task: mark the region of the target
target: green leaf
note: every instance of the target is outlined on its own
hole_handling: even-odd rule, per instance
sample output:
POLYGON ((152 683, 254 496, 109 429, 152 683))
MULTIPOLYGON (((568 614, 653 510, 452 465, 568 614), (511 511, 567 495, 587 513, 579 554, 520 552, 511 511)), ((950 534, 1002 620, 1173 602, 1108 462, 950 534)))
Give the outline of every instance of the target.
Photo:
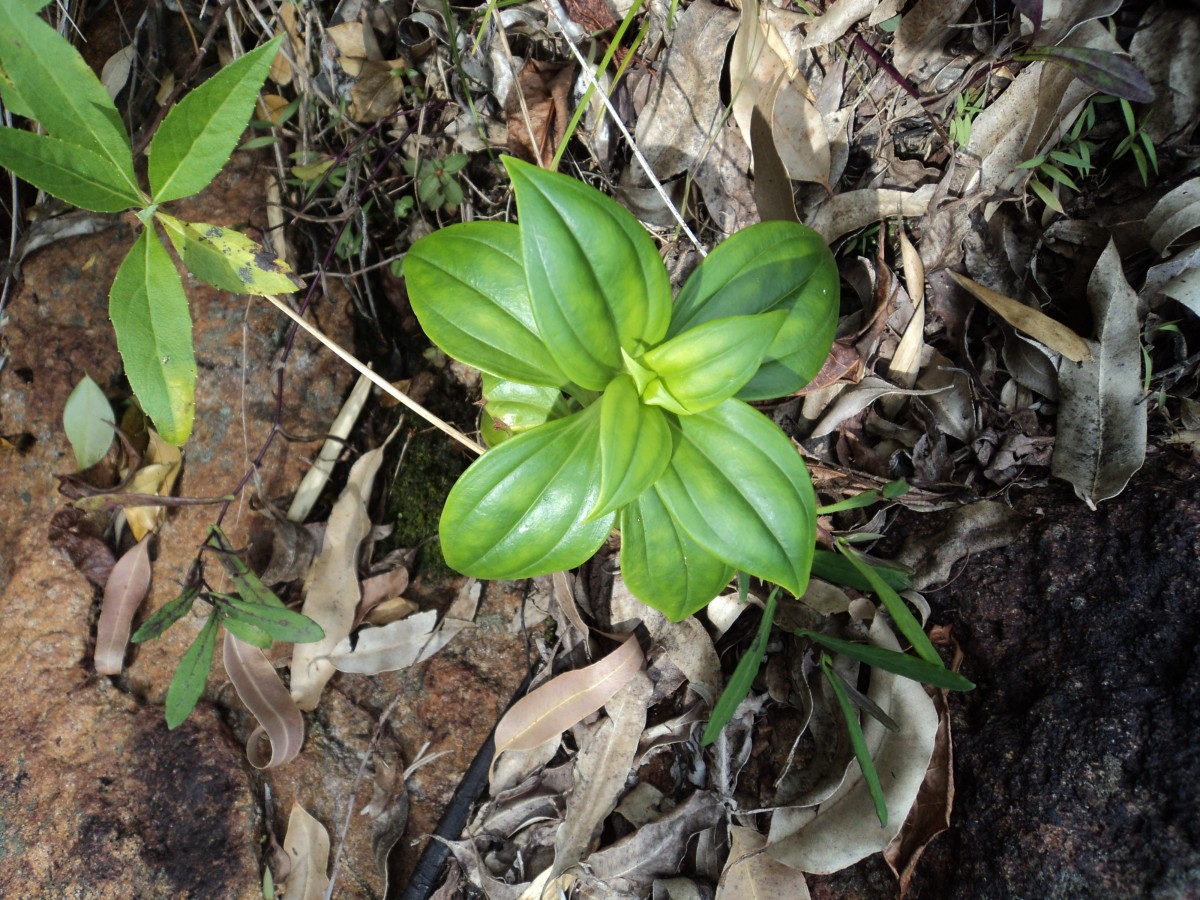
POLYGON ((815 499, 809 475, 797 449, 778 427, 743 402, 731 399, 708 411, 677 419, 679 438, 673 459, 656 485, 669 512, 682 529, 705 550, 738 569, 780 585, 799 597, 807 585, 815 541, 815 499))
POLYGON ((754 642, 739 662, 713 710, 712 715, 701 740, 701 745, 706 746, 714 742, 720 732, 731 719, 738 706, 747 696, 763 660, 777 605, 777 590, 773 590, 768 597, 765 609, 754 642))
POLYGON ((85 470, 102 460, 107 453, 114 438, 116 417, 108 400, 95 381, 85 374, 73 390, 65 405, 63 414, 64 430, 72 447, 78 470, 85 470))
POLYGON ((779 310, 768 314, 738 316, 707 321, 678 335, 645 354, 641 361, 659 376, 647 386, 643 396, 646 403, 658 405, 682 415, 705 411, 733 396, 758 371, 765 354, 788 317, 787 311, 779 310))
POLYGON ((181 100, 168 114, 155 133, 148 150, 149 160, 148 173, 155 203, 160 203, 192 195, 206 187, 225 165, 249 121, 259 92, 282 41, 281 35, 232 63, 181 100))
POLYGON ((632 377, 628 375, 620 375, 612 381, 600 400, 600 425, 599 438, 601 461, 600 491, 590 517, 598 517, 616 510, 635 499, 655 482, 670 462, 674 441, 663 410, 642 404, 632 377))
POLYGON ((841 540, 837 546, 844 556, 870 585, 870 589, 880 598, 897 628, 909 642, 920 657, 933 665, 944 668, 944 664, 916 619, 903 600, 875 568, 860 558, 859 554, 841 540))
POLYGON ((493 446, 513 435, 544 424, 549 421, 566 417, 571 411, 570 404, 558 388, 531 385, 506 380, 484 373, 482 377, 483 396, 486 404, 484 414, 498 439, 489 439, 488 434, 484 432, 485 442, 493 446))
POLYGON ((1154 99, 1154 92, 1148 80, 1127 56, 1094 48, 1057 45, 1031 48, 1017 56, 1020 60, 1042 60, 1055 63, 1064 67, 1075 77, 1103 93, 1137 103, 1151 103, 1154 99))
POLYGON ((502 158, 515 189, 526 276, 538 330, 559 367, 574 382, 588 390, 602 390, 622 369, 622 348, 636 357, 665 337, 671 308, 669 279, 652 239, 631 215, 611 199, 579 181, 506 157, 502 158))
POLYGON ((1057 182, 1075 191, 1079 190, 1077 184, 1063 171, 1055 166, 1047 164, 1038 167, 1038 171, 1047 176, 1052 180, 1057 182))
POLYGON ((775 337, 758 372, 736 395, 743 400, 769 399, 798 391, 816 375, 827 357, 837 325, 840 290, 836 261, 818 233, 797 223, 774 221, 757 224, 741 231, 719 245, 689 276, 673 307, 668 338, 715 319, 785 310, 789 316, 775 337))
POLYGON ((1030 189, 1051 209, 1061 214, 1065 213, 1062 205, 1058 198, 1051 189, 1037 179, 1030 181, 1030 189))
POLYGON ((297 643, 309 643, 322 640, 325 636, 324 629, 316 622, 306 616, 281 606, 249 602, 236 596, 225 594, 213 594, 212 599, 222 611, 228 628, 230 621, 237 621, 249 625, 276 640, 297 643))
POLYGON ((822 654, 821 665, 823 673, 834 692, 848 729, 850 741, 875 807, 881 827, 885 827, 888 820, 888 810, 876 768, 872 759, 859 721, 858 714, 849 699, 840 677, 833 668, 827 655, 822 654))
POLYGON ((227 614, 223 619, 224 627, 239 640, 247 644, 266 650, 273 646, 274 640, 270 635, 251 623, 235 619, 227 614))
POLYGON ((665 614, 673 621, 680 621, 704 607, 723 590, 733 576, 734 568, 704 550, 684 532, 669 514, 654 486, 620 510, 621 550, 621 572, 630 591, 643 602, 665 614))
POLYGON ((134 643, 140 643, 161 637, 172 625, 189 613, 200 592, 200 587, 197 583, 187 586, 180 595, 163 606, 148 618, 133 635, 130 640, 134 643))
POLYGON ((220 527, 216 525, 209 525, 209 542, 213 547, 223 567, 241 595, 246 601, 259 605, 284 609, 284 604, 275 593, 262 582, 236 551, 220 527))
POLYGON ((600 477, 599 404, 512 438, 474 462, 455 484, 445 503, 440 524, 441 545, 447 564, 465 574, 484 579, 511 580, 551 573, 581 565, 602 545, 612 526, 614 513, 593 521, 586 518, 598 499, 600 477))
POLYGON ((110 314, 127 377, 145 412, 150 416, 163 439, 173 444, 184 444, 191 432, 194 413, 194 391, 197 372, 191 336, 192 324, 186 296, 175 266, 152 228, 147 227, 142 233, 119 268, 110 290, 110 314))
POLYGON ((974 683, 941 665, 935 665, 907 654, 867 644, 849 642, 807 629, 796 630, 797 635, 808 638, 825 648, 869 665, 913 680, 949 690, 966 691, 974 689, 974 683))
POLYGON ((112 175, 113 190, 139 198, 133 205, 141 203, 141 194, 134 171, 129 139, 119 114, 99 79, 71 44, 37 15, 33 8, 37 4, 6 2, 0 4, 0 63, 19 96, 18 106, 42 123, 50 136, 79 147, 101 158, 112 175))
MULTIPOLYGON (((856 567, 841 555, 827 550, 817 549, 814 554, 812 565, 812 575, 833 583, 864 591, 872 590, 872 583, 863 576, 856 567)), ((896 568, 871 565, 883 581, 896 590, 907 590, 911 585, 907 571, 896 568)), ((864 560, 860 560, 866 565, 870 565, 864 560)))
POLYGON ((89 150, 63 140, 12 128, 0 128, 0 164, 19 178, 59 199, 78 207, 97 212, 119 212, 143 203, 140 194, 126 185, 109 160, 89 150))
POLYGON ((166 720, 169 729, 173 729, 184 722, 201 697, 212 663, 220 616, 215 610, 207 618, 201 630, 181 659, 167 691, 165 706, 166 720))
POLYGON ((292 276, 290 267, 247 236, 233 229, 208 224, 184 222, 160 212, 155 214, 189 271, 205 282, 221 289, 236 293, 262 296, 296 292, 304 284, 292 276))
POLYGON ((544 343, 536 325, 522 261, 520 231, 516 225, 491 222, 475 222, 445 227, 415 242, 402 264, 411 303, 419 322, 432 341, 453 358, 503 379, 532 385, 559 388, 568 382, 544 343))

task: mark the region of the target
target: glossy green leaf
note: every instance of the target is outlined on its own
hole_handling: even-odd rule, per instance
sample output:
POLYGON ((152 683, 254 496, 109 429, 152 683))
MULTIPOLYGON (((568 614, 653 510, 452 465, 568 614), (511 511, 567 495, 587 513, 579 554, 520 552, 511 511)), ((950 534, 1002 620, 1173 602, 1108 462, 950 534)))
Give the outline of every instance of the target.
POLYGON ((888 819, 888 812, 886 802, 875 765, 866 742, 857 711, 850 701, 840 676, 833 668, 828 656, 822 653, 821 665, 823 674, 830 685, 836 697, 849 733, 850 741, 875 808, 881 826, 886 826, 888 819))
POLYGON ((189 93, 170 111, 155 133, 148 150, 148 174, 155 202, 160 203, 192 195, 206 187, 225 165, 250 119, 258 94, 278 51, 282 36, 277 37, 230 64, 202 85, 189 93))
POLYGON ((837 325, 840 290, 836 262, 820 235, 806 227, 793 222, 774 221, 757 224, 741 231, 719 245, 688 277, 673 307, 668 337, 673 338, 707 321, 787 309, 788 317, 768 349, 761 367, 736 395, 743 400, 761 400, 787 395, 803 387, 817 374, 827 357, 837 325))
POLYGON ((142 233, 119 268, 110 290, 110 314, 127 377, 145 412, 150 416, 162 438, 172 444, 184 444, 191 432, 194 413, 194 391, 197 372, 192 342, 192 324, 186 296, 175 266, 152 228, 146 228, 142 233))
POLYGON ((226 291, 257 296, 292 293, 303 287, 302 282, 292 276, 290 266, 244 234, 233 229, 208 224, 184 222, 162 213, 156 213, 158 219, 189 271, 205 282, 226 291))
POLYGON ((220 527, 216 525, 209 525, 209 543, 215 550, 218 558, 243 599, 254 604, 271 607, 283 608, 284 604, 275 593, 262 582, 237 552, 220 527))
POLYGON ((516 225, 494 222, 474 222, 445 227, 415 242, 405 257, 403 269, 413 310, 429 338, 453 358, 500 378, 532 385, 558 388, 568 383, 542 339, 535 320, 522 261, 520 231, 516 225))
POLYGON ((51 137, 79 147, 103 160, 105 169, 111 173, 113 191, 139 199, 121 208, 140 203, 141 194, 134 172, 129 139, 117 110, 99 79, 72 45, 33 11, 34 3, 0 2, 0 63, 19 97, 18 106, 41 122, 51 137))
POLYGON ((447 564, 464 574, 483 579, 507 580, 537 576, 575 567, 588 559, 603 544, 613 524, 614 513, 593 521, 587 518, 598 496, 600 475, 599 406, 595 403, 588 409, 511 438, 473 463, 454 486, 446 501, 440 523, 441 546, 447 564))
POLYGON ((777 590, 773 590, 768 597, 765 609, 754 641, 739 662, 713 710, 712 715, 701 740, 701 745, 706 746, 714 742, 722 729, 730 721, 738 706, 746 698, 761 666, 769 638, 777 605, 777 590))
POLYGON ((127 185, 109 160, 91 151, 64 140, 11 128, 0 128, 0 164, 19 178, 59 199, 78 207, 97 212, 119 212, 141 204, 141 196, 127 185))
POLYGON ((589 390, 602 390, 622 369, 622 348, 637 357, 665 336, 670 314, 671 299, 669 279, 650 236, 629 213, 605 195, 579 181, 507 157, 502 159, 514 185, 526 275, 538 330, 559 367, 575 383, 589 390))
POLYGON ((672 461, 656 485, 674 520, 703 548, 737 569, 778 584, 799 597, 807 585, 815 541, 815 499, 809 475, 797 449, 778 427, 742 401, 731 399, 708 411, 678 418, 679 439, 672 461))
POLYGON ((220 615, 215 611, 207 617, 201 630, 181 659, 167 691, 165 706, 166 721, 169 729, 173 729, 184 722, 201 697, 210 670, 215 647, 220 615))
POLYGON ((104 458, 114 438, 116 417, 107 398, 96 383, 89 376, 85 375, 72 391, 65 405, 63 414, 64 430, 73 450, 77 467, 81 471, 89 468, 104 458))
POLYGON ((619 525, 621 532, 621 569, 624 580, 632 593, 646 604, 662 612, 673 621, 679 621, 701 609, 718 596, 733 576, 734 568, 701 548, 671 517, 656 489, 652 487, 620 510, 619 525))
POLYGON ((192 608, 200 592, 200 587, 197 583, 187 587, 179 596, 164 605, 147 619, 131 637, 131 642, 140 643, 160 637, 176 622, 184 617, 192 608))
MULTIPOLYGON (((818 548, 814 554, 812 565, 812 575, 833 583, 863 591, 872 590, 871 582, 864 577, 855 566, 838 553, 818 548)), ((908 571, 898 568, 873 565, 863 560, 865 564, 872 566, 886 584, 898 591, 912 587, 908 571)))
MULTIPOLYGON (((324 629, 316 622, 306 616, 281 606, 249 602, 239 597, 226 594, 214 594, 212 599, 223 612, 227 628, 229 621, 237 621, 249 625, 276 640, 297 643, 309 643, 322 640, 325 636, 324 629)), ((241 636, 235 631, 235 636, 241 636)))
POLYGON ((509 433, 519 433, 553 420, 563 418, 571 412, 569 403, 559 388, 532 385, 501 379, 485 373, 482 378, 482 386, 486 409, 496 428, 509 433))
POLYGON ((876 568, 861 559, 858 553, 843 542, 839 541, 838 546, 843 555, 866 581, 883 603, 896 627, 909 642, 916 653, 930 664, 944 668, 943 662, 919 623, 905 602, 887 582, 876 568))
POLYGON ((620 375, 612 381, 598 402, 600 407, 600 428, 599 437, 601 460, 600 492, 590 516, 598 517, 616 510, 635 499, 655 482, 669 463, 673 449, 672 434, 663 410, 641 403, 632 376, 620 375))
POLYGON ((712 320, 685 331, 645 354, 641 361, 659 376, 647 386, 643 396, 646 403, 658 405, 680 414, 702 412, 735 395, 759 369, 764 356, 787 317, 787 312, 780 310, 768 314, 741 316, 712 320))
POLYGON ((234 637, 245 643, 263 650, 271 649, 275 640, 267 633, 251 623, 226 615, 223 619, 223 625, 234 637))
POLYGON ((974 689, 975 685, 966 678, 939 665, 934 665, 924 660, 899 652, 871 645, 846 641, 806 629, 800 629, 796 634, 810 639, 825 648, 869 665, 913 680, 949 690, 966 691, 974 689))

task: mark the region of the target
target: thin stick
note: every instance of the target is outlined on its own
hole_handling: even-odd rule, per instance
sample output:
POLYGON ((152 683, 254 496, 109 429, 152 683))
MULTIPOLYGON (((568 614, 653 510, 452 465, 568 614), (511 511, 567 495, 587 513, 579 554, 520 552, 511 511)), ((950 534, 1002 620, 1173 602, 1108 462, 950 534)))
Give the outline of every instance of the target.
POLYGON ((298 314, 276 297, 264 295, 268 301, 359 373, 385 392, 446 434, 477 454, 481 455, 485 452, 485 448, 418 404, 365 365, 318 329, 302 318, 298 314))

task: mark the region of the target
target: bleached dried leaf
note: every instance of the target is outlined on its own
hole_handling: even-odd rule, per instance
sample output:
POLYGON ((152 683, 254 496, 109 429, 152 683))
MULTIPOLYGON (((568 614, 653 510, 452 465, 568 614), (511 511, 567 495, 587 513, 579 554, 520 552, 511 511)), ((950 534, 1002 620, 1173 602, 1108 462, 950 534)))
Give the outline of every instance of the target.
POLYGON ((724 635, 742 613, 754 603, 752 602, 742 603, 737 594, 725 594, 716 598, 705 607, 705 614, 716 630, 716 639, 724 635))
POLYGON ((106 582, 98 625, 94 660, 97 673, 104 675, 118 675, 122 670, 125 651, 128 643, 133 616, 147 594, 151 578, 151 564, 149 556, 149 537, 143 537, 138 544, 128 550, 114 565, 106 582))
POLYGON ((434 630, 437 619, 436 611, 428 610, 381 627, 371 627, 360 630, 353 646, 348 635, 333 650, 327 660, 339 671, 357 674, 372 675, 402 669, 429 658, 442 649, 464 627, 462 623, 444 623, 441 629, 434 630))
POLYGON ((136 46, 131 44, 121 48, 103 64, 100 79, 110 98, 114 100, 127 83, 136 54, 136 46))
POLYGON ((1130 52, 1134 63, 1145 75, 1151 84, 1156 96, 1144 118, 1139 114, 1140 126, 1156 145, 1194 128, 1200 117, 1200 68, 1193 63, 1200 55, 1200 20, 1192 10, 1160 2, 1149 4, 1130 42, 1130 52))
POLYGON ((1117 496, 1144 462, 1147 436, 1147 412, 1143 402, 1140 333, 1137 311, 1137 298, 1125 278, 1116 246, 1111 240, 1097 262, 1088 285, 1088 297, 1096 323, 1097 340, 1091 343, 1093 360, 1078 365, 1065 360, 1059 366, 1060 403, 1056 424, 1057 433, 1051 473, 1072 483, 1077 495, 1093 508, 1097 502, 1117 496))
POLYGON ((774 859, 762 851, 766 844, 766 838, 755 829, 732 825, 730 829, 731 846, 727 862, 717 889, 716 900, 808 900, 810 893, 803 873, 774 859))
POLYGON ((1146 217, 1145 224, 1151 235, 1148 242, 1161 255, 1165 255, 1171 244, 1189 232, 1200 228, 1200 176, 1189 180, 1162 197, 1146 217))
POLYGON ((590 633, 590 630, 582 618, 574 598, 574 576, 566 572, 556 572, 551 575, 553 597, 561 610, 571 624, 585 640, 590 633))
POLYGON ((664 617, 651 632, 655 644, 662 647, 674 665, 680 669, 691 685, 699 685, 707 690, 711 696, 718 696, 724 685, 720 661, 711 637, 699 620, 691 616, 679 622, 671 622, 664 617))
POLYGON ((299 754, 304 738, 303 716, 275 671, 274 667, 261 649, 242 642, 226 630, 223 645, 223 665, 239 697, 259 724, 247 740, 247 758, 255 768, 263 769, 276 767, 291 761, 299 754), (264 738, 269 742, 270 756, 264 754, 262 744, 264 738))
MULTIPOLYGON (((328 481, 334 465, 346 446, 346 441, 366 404, 372 387, 370 380, 364 376, 360 376, 350 394, 332 423, 327 437, 311 467, 305 474, 291 502, 286 517, 290 522, 303 523, 328 481)), ((295 16, 294 9, 287 3, 280 8, 291 11, 291 18, 295 16)))
MULTIPOLYGON (((900 829, 914 803, 932 755, 938 720, 933 704, 920 683, 876 669, 872 671, 868 697, 901 726, 899 732, 890 732, 872 717, 864 717, 863 732, 877 769, 888 812, 888 826, 880 827, 871 795, 856 763, 852 765, 841 788, 820 806, 815 817, 793 834, 771 842, 766 852, 778 861, 802 871, 823 874, 839 871, 886 847, 900 829)), ((879 615, 871 624, 870 641, 877 646, 896 651, 901 648, 879 615)))
POLYGON ((1195 315, 1200 316, 1200 243, 1195 243, 1178 251, 1171 258, 1148 269, 1145 282, 1138 296, 1153 309, 1160 304, 1159 298, 1165 296, 1179 301, 1195 315))
POLYGON ((631 634, 616 650, 592 665, 557 676, 528 694, 511 707, 497 724, 495 731, 495 751, 490 772, 495 770, 496 757, 508 749, 531 749, 562 733, 602 707, 641 670, 644 658, 635 636, 631 634))
POLYGON ((844 235, 888 218, 921 216, 925 214, 937 186, 929 183, 912 192, 889 189, 864 189, 837 194, 818 209, 809 225, 831 243, 844 235))
POLYGON ((952 436, 965 443, 971 443, 979 427, 978 418, 970 376, 935 350, 916 383, 917 388, 932 392, 921 401, 932 411, 937 429, 941 433, 952 436))
POLYGON ((287 832, 283 844, 284 851, 290 860, 291 868, 282 889, 283 900, 323 900, 329 886, 329 880, 326 874, 330 846, 329 837, 325 827, 298 804, 294 804, 291 810, 287 832))
MULTIPOLYGON (((652 688, 649 678, 638 668, 632 678, 604 705, 608 716, 595 727, 581 746, 575 761, 573 789, 567 798, 564 820, 556 833, 553 875, 564 872, 586 858, 604 820, 615 808, 625 786, 645 724, 652 688)), ((637 642, 631 636, 626 643, 637 642)))
POLYGON ((676 874, 681 869, 688 844, 694 835, 716 825, 724 816, 724 810, 715 793, 708 791, 695 791, 684 802, 656 820, 643 825, 630 835, 587 857, 587 867, 595 877, 607 881, 620 878, 646 885, 655 878, 676 874))
POLYGON ((528 750, 510 749, 503 754, 495 764, 492 776, 491 789, 492 796, 498 796, 524 782, 535 772, 550 762, 557 752, 561 743, 561 734, 554 736, 544 743, 528 750))
POLYGON ((360 591, 357 571, 359 547, 371 530, 371 522, 366 509, 376 474, 382 462, 385 446, 366 453, 353 465, 346 485, 331 511, 321 552, 314 561, 306 579, 303 613, 324 628, 325 637, 322 641, 294 645, 291 667, 291 693, 301 711, 310 711, 317 706, 323 687, 336 671, 328 655, 350 634, 360 597, 360 591))
POLYGON ((449 622, 456 622, 467 626, 474 621, 482 595, 483 583, 476 579, 469 579, 460 586, 453 602, 447 610, 445 618, 449 622))
POLYGON ((888 366, 888 379, 901 387, 910 388, 914 386, 919 372, 921 355, 924 345, 925 308, 924 301, 924 266, 918 253, 908 237, 905 228, 899 231, 906 288, 914 306, 914 311, 906 326, 896 350, 888 366))
POLYGON ((957 23, 966 9, 971 5, 970 0, 920 0, 908 12, 904 13, 893 40, 893 63, 904 76, 910 73, 918 66, 934 65, 941 57, 942 48, 952 35, 948 27, 957 23))
MULTIPOLYGON (((807 86, 798 74, 793 80, 780 82, 777 91, 769 97, 771 116, 771 132, 775 148, 791 180, 820 184, 829 187, 832 162, 830 144, 823 117, 813 102, 806 97, 807 86)), ((839 2, 832 9, 853 5, 839 2)))
POLYGON ((948 272, 954 281, 978 299, 1010 325, 1074 362, 1082 362, 1090 359, 1091 351, 1088 342, 1066 326, 1044 314, 1039 310, 1008 297, 955 272, 948 272))
POLYGON ((904 389, 879 378, 868 376, 858 383, 842 391, 827 409, 810 436, 812 438, 822 437, 833 432, 841 424, 869 407, 876 400, 887 395, 921 396, 934 393, 945 388, 938 387, 930 390, 904 389))
POLYGON ((880 4, 880 0, 841 0, 826 7, 826 12, 811 19, 800 46, 801 50, 825 46, 842 37, 858 22, 870 16, 880 4))

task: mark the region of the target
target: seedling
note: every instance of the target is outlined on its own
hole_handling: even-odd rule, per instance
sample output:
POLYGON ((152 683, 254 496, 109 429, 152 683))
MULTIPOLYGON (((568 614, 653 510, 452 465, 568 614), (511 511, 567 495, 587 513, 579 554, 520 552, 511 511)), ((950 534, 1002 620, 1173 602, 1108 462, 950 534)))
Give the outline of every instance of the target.
POLYGON ((462 187, 455 176, 469 162, 466 154, 448 154, 443 160, 424 159, 419 161, 411 158, 403 160, 403 167, 408 174, 414 177, 417 197, 424 206, 433 209, 443 208, 450 213, 461 204, 463 199, 462 187))
POLYGON ((299 286, 287 266, 245 235, 223 226, 182 221, 161 211, 164 204, 199 193, 221 171, 249 120, 259 91, 279 47, 280 37, 240 58, 177 103, 158 128, 149 146, 148 192, 142 188, 135 173, 130 139, 106 90, 75 49, 37 15, 46 0, 14 0, 0 4, 0 98, 11 113, 39 122, 47 133, 0 127, 0 164, 25 181, 70 204, 100 213, 134 212, 143 229, 116 274, 110 293, 110 313, 129 384, 162 437, 173 445, 185 443, 192 429, 197 371, 192 342, 192 324, 183 284, 161 237, 164 233, 187 267, 197 278, 224 290, 244 294, 291 293, 299 286))
POLYGON ((798 223, 770 222, 749 227, 720 245, 694 271, 672 304, 669 278, 651 238, 628 212, 598 191, 572 179, 505 157, 515 190, 519 224, 473 222, 444 228, 414 243, 403 265, 412 306, 428 336, 447 354, 485 372, 483 438, 494 447, 462 474, 446 501, 440 524, 442 550, 450 567, 482 579, 519 579, 576 567, 595 553, 615 526, 622 533, 621 565, 633 594, 677 621, 707 604, 739 569, 801 595, 807 583, 815 544, 816 504, 808 472, 797 449, 776 425, 746 402, 791 394, 815 376, 830 349, 838 312, 838 275, 832 255, 819 235, 798 223))

